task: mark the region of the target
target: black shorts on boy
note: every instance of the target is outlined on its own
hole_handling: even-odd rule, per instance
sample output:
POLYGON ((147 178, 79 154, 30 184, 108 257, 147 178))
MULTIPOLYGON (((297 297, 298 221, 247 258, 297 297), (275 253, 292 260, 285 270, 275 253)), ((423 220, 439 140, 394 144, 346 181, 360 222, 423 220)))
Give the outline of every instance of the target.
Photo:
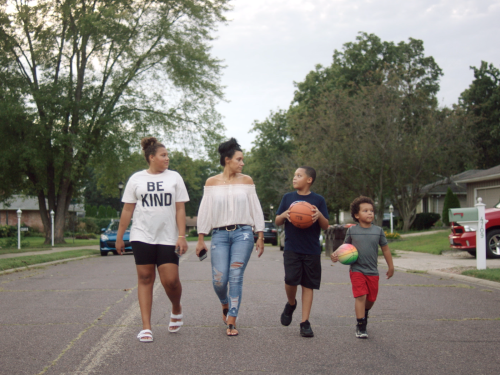
POLYGON ((296 286, 300 285, 307 288, 319 290, 321 281, 321 262, 320 255, 306 254, 299 254, 292 251, 285 251, 283 255, 284 259, 285 277, 285 282, 287 285, 296 286))

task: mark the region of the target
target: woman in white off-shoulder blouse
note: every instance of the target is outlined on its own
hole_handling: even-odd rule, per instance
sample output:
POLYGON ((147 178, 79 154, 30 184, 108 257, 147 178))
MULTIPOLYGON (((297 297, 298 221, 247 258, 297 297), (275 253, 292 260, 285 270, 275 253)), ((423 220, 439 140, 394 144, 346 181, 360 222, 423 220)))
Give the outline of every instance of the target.
POLYGON ((232 336, 238 335, 235 324, 241 302, 243 279, 244 272, 252 251, 254 242, 252 226, 259 237, 256 244, 256 252, 260 258, 264 250, 264 218, 261 206, 251 177, 241 173, 243 166, 243 154, 239 145, 234 138, 219 145, 220 161, 224 169, 223 173, 209 178, 206 182, 203 198, 198 213, 198 243, 196 249, 197 255, 208 250, 203 239, 212 229, 211 250, 212 276, 214 289, 222 305, 224 323, 228 324, 227 335, 232 336))

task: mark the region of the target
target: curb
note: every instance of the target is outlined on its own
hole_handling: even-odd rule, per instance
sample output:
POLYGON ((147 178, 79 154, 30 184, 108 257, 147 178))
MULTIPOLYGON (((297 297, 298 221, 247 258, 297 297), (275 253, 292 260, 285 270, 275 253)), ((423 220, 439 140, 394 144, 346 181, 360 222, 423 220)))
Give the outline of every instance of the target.
MULTIPOLYGON (((422 270, 422 274, 428 274, 442 277, 442 278, 458 280, 482 286, 485 286, 500 290, 500 283, 498 282, 482 279, 464 275, 456 274, 434 270, 422 270)), ((415 270, 399 267, 395 267, 395 269, 404 272, 411 273, 415 270)))
POLYGON ((95 255, 89 255, 80 257, 63 259, 49 262, 35 264, 23 267, 19 267, 17 268, 0 271, 0 275, 2 275, 16 272, 29 270, 32 268, 48 265, 51 265, 71 261, 84 259, 92 257, 97 257, 101 255, 97 254, 95 255))

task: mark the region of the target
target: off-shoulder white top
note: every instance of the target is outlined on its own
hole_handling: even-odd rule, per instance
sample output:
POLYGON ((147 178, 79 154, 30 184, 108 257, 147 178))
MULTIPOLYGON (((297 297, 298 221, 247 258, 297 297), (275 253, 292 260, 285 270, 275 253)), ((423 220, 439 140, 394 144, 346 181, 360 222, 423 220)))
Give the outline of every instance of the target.
POLYGON ((199 208, 197 220, 198 228, 198 233, 208 234, 212 228, 216 228, 236 224, 245 224, 253 226, 256 232, 264 231, 265 226, 263 212, 256 193, 255 185, 245 184, 231 184, 227 185, 204 186, 204 194, 199 208))

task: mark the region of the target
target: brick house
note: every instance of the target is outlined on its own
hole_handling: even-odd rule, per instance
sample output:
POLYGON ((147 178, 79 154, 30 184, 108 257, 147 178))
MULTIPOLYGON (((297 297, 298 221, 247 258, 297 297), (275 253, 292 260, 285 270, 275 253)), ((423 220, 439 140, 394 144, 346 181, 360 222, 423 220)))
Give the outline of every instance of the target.
MULTIPOLYGON (((0 204, 0 225, 17 225, 17 210, 21 209, 22 213, 21 218, 21 224, 36 228, 40 231, 43 231, 43 225, 39 209, 38 200, 36 197, 20 195, 15 195, 0 204)), ((84 216, 85 212, 83 204, 71 204, 69 208, 69 214, 72 215, 84 216)))

